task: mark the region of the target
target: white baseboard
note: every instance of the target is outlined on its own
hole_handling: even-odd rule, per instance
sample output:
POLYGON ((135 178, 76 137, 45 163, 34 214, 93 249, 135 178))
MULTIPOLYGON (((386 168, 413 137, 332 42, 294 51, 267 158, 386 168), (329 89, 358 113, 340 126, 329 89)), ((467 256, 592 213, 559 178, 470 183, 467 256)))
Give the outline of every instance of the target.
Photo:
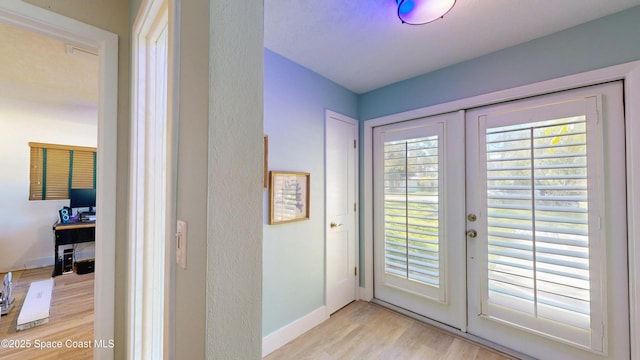
POLYGON ((23 269, 34 269, 54 265, 54 261, 53 256, 49 256, 36 259, 34 259, 26 260, 23 267, 19 267, 14 270, 23 269))
POLYGON ((4 273, 12 271, 18 271, 22 270, 35 269, 54 265, 53 256, 49 256, 45 257, 27 260, 21 263, 11 264, 3 264, 3 266, 0 266, 0 273, 4 273))
POLYGON ((359 287, 359 298, 357 299, 369 302, 371 302, 373 298, 373 292, 369 289, 365 287, 359 287))
POLYGON ((264 357, 301 335, 328 319, 328 315, 326 313, 326 307, 322 306, 308 314, 273 332, 262 339, 262 356, 264 357))

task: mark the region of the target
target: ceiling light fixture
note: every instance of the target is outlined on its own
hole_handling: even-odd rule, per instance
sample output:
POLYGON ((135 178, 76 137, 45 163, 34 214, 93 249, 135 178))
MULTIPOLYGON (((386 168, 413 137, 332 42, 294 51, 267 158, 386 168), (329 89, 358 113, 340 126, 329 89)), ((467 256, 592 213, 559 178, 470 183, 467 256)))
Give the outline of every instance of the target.
POLYGON ((448 13, 455 4, 455 0, 396 0, 398 7, 398 16, 403 23, 413 25, 420 25, 429 23, 443 17, 448 13))

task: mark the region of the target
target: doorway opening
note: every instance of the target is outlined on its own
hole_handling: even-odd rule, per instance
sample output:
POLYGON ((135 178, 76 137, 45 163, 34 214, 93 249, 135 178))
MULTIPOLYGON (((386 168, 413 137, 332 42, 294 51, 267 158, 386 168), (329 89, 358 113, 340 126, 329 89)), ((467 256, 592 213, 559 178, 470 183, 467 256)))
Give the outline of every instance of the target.
MULTIPOLYGON (((114 339, 115 247, 115 236, 116 180, 115 182, 117 145, 116 136, 117 110, 117 64, 118 52, 116 35, 83 23, 72 21, 65 17, 20 1, 6 1, 0 4, 0 22, 25 30, 36 32, 65 42, 75 48, 88 50, 99 55, 98 75, 97 124, 97 155, 96 160, 97 204, 100 208, 96 215, 95 248, 94 321, 94 335, 96 339, 112 344, 114 339)), ((113 358, 113 345, 94 350, 94 358, 113 358)))

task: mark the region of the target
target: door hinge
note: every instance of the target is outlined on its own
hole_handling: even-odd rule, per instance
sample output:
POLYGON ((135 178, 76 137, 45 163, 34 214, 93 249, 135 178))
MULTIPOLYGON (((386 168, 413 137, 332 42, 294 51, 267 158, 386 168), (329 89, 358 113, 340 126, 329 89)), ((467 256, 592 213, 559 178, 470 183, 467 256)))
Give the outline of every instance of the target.
POLYGON ((354 267, 354 276, 355 276, 359 275, 357 273, 357 267, 354 267))
POLYGON ((358 211, 357 210, 357 203, 354 202, 354 212, 358 211))
POLYGON ((357 144, 356 146, 357 142, 357 140, 354 139, 353 141, 354 147, 354 149, 357 148, 357 144))

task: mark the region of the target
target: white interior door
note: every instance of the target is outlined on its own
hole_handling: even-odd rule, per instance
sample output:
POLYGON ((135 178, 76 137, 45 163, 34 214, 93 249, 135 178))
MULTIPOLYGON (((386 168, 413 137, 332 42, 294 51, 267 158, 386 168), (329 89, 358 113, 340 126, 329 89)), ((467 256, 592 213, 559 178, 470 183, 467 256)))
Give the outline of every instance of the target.
POLYGON ((627 256, 624 123, 621 82, 619 82, 476 109, 467 113, 467 210, 476 216, 467 225, 472 233, 468 240, 469 332, 539 359, 629 359, 629 322, 627 256))
POLYGON ((452 113, 373 128, 374 186, 374 296, 378 299, 463 330, 466 326, 465 271, 464 198, 464 120, 461 113, 452 113))
POLYGON ((357 279, 357 228, 356 223, 357 165, 357 147, 358 125, 357 121, 331 112, 327 112, 326 121, 326 167, 326 268, 326 301, 328 314, 333 313, 356 299, 357 279))

